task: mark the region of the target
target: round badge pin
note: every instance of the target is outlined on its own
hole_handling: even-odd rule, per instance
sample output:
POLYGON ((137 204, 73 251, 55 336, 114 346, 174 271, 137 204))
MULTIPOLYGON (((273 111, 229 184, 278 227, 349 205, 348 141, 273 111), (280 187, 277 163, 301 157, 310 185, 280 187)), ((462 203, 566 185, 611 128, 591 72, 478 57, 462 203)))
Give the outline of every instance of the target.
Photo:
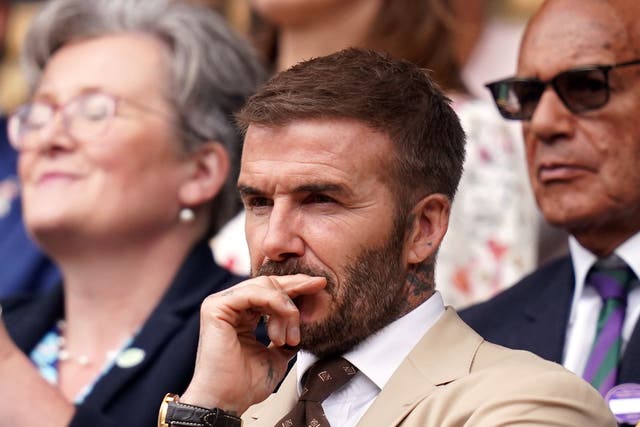
POLYGON ((630 383, 625 383, 613 387, 605 396, 605 400, 613 414, 620 423, 625 423, 634 425, 640 422, 640 384, 630 383))
POLYGON ((144 359, 146 355, 145 351, 139 348, 130 348, 123 351, 118 355, 115 362, 118 367, 123 368, 130 368, 135 366, 141 363, 144 359))

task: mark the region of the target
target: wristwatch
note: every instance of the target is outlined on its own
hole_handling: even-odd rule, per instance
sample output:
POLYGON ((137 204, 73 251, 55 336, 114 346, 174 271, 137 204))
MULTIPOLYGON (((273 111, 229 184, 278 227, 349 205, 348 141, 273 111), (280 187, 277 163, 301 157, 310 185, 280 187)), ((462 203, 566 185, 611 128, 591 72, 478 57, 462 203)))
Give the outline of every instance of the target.
POLYGON ((180 426, 197 427, 241 427, 242 423, 240 418, 225 412, 218 408, 209 409, 179 402, 179 395, 168 393, 164 398, 160 407, 158 418, 158 427, 176 427, 180 426))

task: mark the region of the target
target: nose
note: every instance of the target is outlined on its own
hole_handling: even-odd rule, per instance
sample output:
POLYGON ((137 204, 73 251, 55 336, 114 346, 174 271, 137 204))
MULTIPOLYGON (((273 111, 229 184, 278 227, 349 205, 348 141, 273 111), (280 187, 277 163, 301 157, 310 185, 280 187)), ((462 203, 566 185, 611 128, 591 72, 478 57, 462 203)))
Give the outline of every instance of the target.
POLYGON ((570 136, 573 131, 574 115, 567 108, 554 90, 549 85, 543 93, 529 122, 524 124, 525 133, 529 132, 538 140, 546 144, 550 144, 556 141, 570 136))
POLYGON ((284 261, 290 258, 300 257, 304 254, 305 244, 300 232, 302 228, 300 222, 299 213, 285 202, 279 203, 275 201, 267 225, 267 229, 262 242, 262 249, 264 254, 268 259, 279 262, 284 261))
POLYGON ((64 151, 74 147, 74 140, 69 134, 66 119, 61 112, 56 112, 48 122, 43 127, 38 130, 32 131, 28 134, 23 136, 23 140, 22 145, 24 149, 37 149, 41 151, 64 151))

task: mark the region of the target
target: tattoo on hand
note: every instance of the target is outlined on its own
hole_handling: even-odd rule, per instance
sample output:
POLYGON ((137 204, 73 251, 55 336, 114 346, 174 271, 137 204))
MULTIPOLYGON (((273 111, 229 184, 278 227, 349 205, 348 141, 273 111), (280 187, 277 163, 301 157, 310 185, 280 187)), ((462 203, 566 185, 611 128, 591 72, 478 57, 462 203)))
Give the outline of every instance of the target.
POLYGON ((276 377, 276 372, 271 361, 267 361, 267 369, 266 384, 268 388, 275 388, 278 382, 278 380, 276 377))

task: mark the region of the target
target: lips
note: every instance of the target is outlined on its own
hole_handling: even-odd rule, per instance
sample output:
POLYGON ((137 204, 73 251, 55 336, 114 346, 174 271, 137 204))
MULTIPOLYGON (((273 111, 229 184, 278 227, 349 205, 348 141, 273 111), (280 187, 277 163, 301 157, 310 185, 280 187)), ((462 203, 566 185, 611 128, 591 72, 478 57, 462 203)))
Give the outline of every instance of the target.
POLYGON ((309 309, 308 302, 304 303, 308 299, 307 296, 299 296, 292 300, 293 301, 297 308, 299 312, 302 321, 308 317, 309 313, 309 309))
POLYGON ((299 310, 300 320, 301 324, 307 324, 316 322, 324 317, 331 304, 331 298, 326 292, 322 291, 308 295, 302 295, 294 299, 294 303, 299 310))
POLYGON ((55 182, 68 182, 76 180, 79 176, 77 174, 68 172, 60 171, 49 171, 39 175, 35 182, 39 185, 43 185, 55 182))
POLYGON ((542 164, 538 169, 538 180, 545 184, 565 182, 577 179, 588 173, 594 172, 593 170, 587 167, 581 165, 561 163, 548 163, 546 164, 542 164))

